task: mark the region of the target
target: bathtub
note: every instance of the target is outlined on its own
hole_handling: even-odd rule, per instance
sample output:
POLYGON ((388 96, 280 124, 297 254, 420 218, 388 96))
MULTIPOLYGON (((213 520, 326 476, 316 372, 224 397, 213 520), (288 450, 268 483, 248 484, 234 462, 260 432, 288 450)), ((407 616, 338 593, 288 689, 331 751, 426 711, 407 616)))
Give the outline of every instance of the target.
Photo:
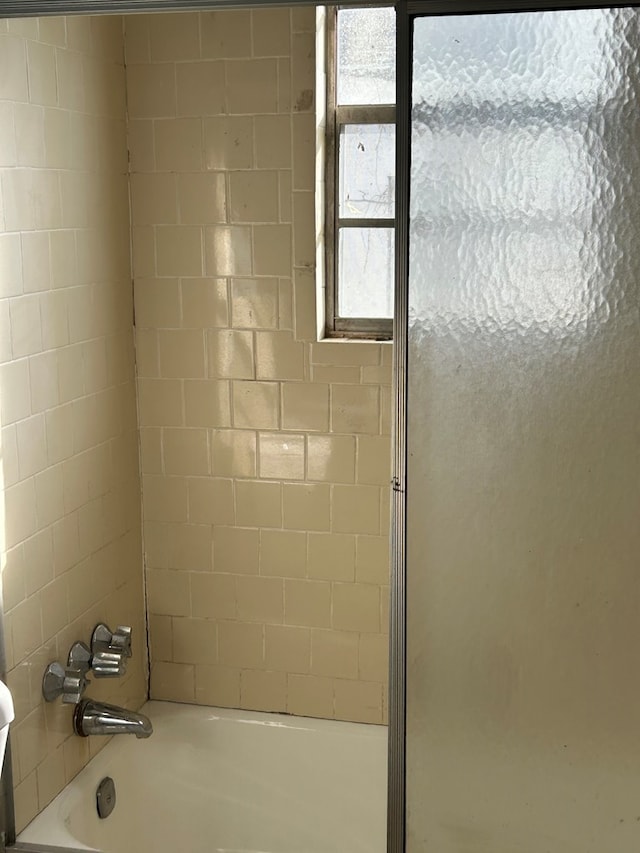
POLYGON ((115 736, 107 745, 38 817, 19 835, 18 843, 106 853, 382 853, 386 848, 386 727, 151 701, 141 710, 152 719, 155 734, 145 741, 129 736, 115 736), (97 817, 96 788, 105 775, 113 778, 116 786, 116 808, 107 819, 97 817))

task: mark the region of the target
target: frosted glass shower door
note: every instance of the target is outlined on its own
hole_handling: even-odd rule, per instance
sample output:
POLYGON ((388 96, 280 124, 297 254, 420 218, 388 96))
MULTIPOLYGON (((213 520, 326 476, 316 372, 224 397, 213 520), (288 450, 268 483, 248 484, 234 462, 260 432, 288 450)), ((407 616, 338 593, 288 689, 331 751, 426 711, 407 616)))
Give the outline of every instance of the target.
POLYGON ((640 24, 637 10, 593 10, 421 17, 414 21, 408 343, 406 828, 408 853, 638 853, 640 846, 640 24))

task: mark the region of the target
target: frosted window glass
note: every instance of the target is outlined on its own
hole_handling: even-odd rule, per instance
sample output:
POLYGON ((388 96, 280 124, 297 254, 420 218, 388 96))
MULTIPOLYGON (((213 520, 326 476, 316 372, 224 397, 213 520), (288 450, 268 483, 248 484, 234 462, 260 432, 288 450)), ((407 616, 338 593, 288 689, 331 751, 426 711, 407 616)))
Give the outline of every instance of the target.
POLYGON ((395 125, 360 124, 342 126, 340 136, 340 148, 339 215, 343 218, 393 218, 395 198, 395 125))
POLYGON ((339 262, 338 315, 345 318, 363 317, 380 318, 391 318, 393 314, 394 248, 394 230, 390 228, 354 228, 341 228, 338 244, 339 262))
POLYGON ((395 104, 395 33, 396 23, 394 8, 369 9, 338 10, 337 69, 337 103, 344 105, 369 104, 395 104))

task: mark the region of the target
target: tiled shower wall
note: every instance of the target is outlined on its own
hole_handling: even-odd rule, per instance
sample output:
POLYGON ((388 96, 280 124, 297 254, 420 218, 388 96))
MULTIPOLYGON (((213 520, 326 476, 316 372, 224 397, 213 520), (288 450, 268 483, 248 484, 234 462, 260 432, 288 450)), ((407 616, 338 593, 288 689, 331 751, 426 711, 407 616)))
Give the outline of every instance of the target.
POLYGON ((152 693, 153 697, 382 723, 386 701, 391 349, 387 343, 315 342, 315 11, 309 8, 130 16, 125 21, 131 169, 136 325, 146 554, 151 635, 152 693))
POLYGON ((12 740, 17 825, 20 829, 60 791, 104 741, 91 742, 71 735, 71 708, 58 702, 45 706, 40 693, 43 668, 53 659, 64 661, 73 640, 88 640, 97 620, 134 626, 134 656, 125 679, 93 682, 88 694, 131 707, 140 706, 146 693, 143 599, 131 285, 122 18, 0 21, 0 401, 3 508, 0 527, 8 680, 17 708, 12 740))

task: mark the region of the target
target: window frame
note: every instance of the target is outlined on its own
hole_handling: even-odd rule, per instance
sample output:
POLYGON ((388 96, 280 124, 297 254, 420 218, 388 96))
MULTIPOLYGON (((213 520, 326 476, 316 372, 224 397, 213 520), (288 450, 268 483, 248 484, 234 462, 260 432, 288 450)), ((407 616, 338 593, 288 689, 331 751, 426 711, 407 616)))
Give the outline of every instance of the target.
MULTIPOLYGON (((393 318, 357 317, 340 317, 337 312, 338 303, 339 261, 338 241, 341 228, 357 227, 392 228, 396 239, 397 214, 388 218, 339 218, 339 155, 340 131, 343 126, 353 124, 392 124, 397 131, 396 104, 336 105, 337 81, 337 28, 338 12, 341 6, 326 6, 326 115, 325 138, 325 226, 324 230, 325 324, 325 336, 331 338, 346 338, 384 341, 393 339, 393 318)), ((376 8, 386 7, 390 4, 380 3, 376 8)), ((395 292, 395 270, 393 286, 395 292)))

